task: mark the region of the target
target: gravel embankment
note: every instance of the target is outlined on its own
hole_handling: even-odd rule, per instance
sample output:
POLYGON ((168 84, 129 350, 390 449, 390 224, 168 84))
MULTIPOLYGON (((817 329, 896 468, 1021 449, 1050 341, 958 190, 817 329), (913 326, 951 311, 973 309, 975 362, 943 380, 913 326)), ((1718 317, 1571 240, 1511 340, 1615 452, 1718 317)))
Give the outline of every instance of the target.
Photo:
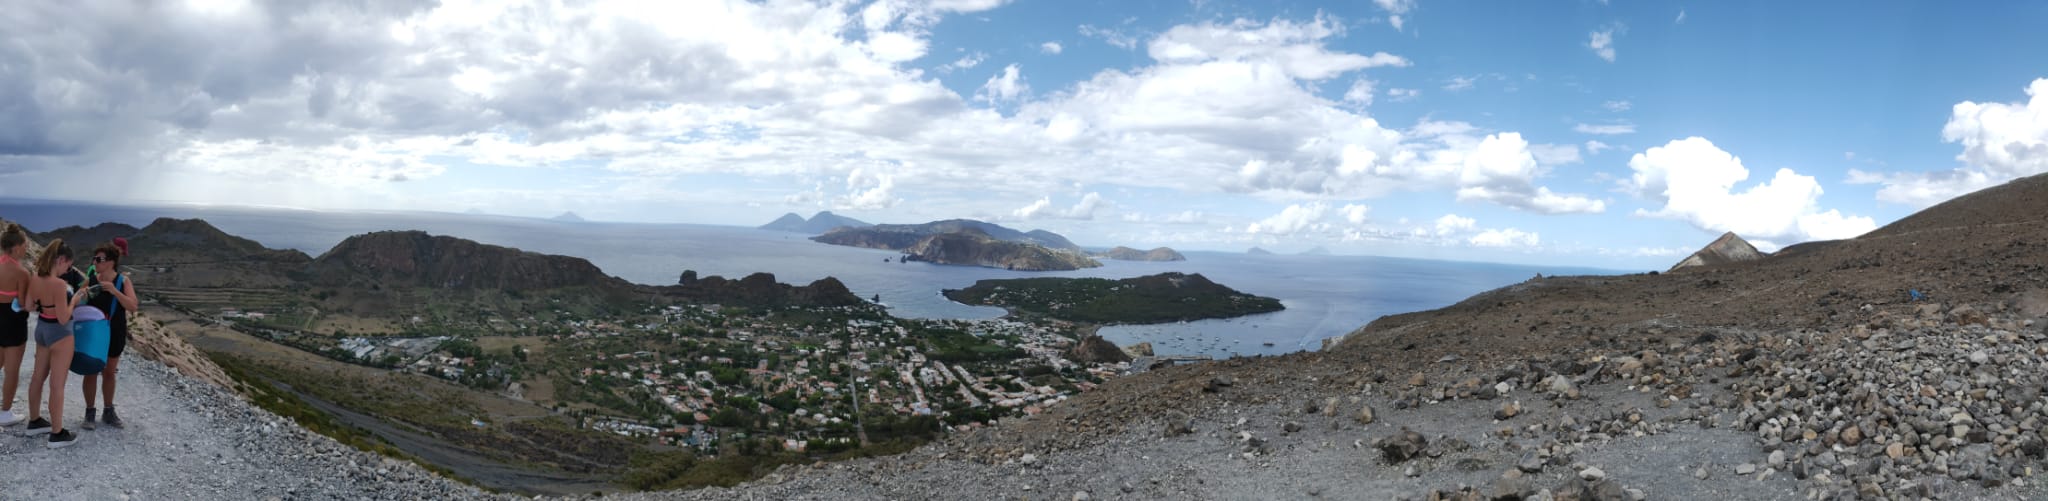
MULTIPOLYGON (((67 381, 66 425, 80 435, 79 442, 65 449, 47 450, 42 436, 28 437, 21 423, 0 430, 0 498, 49 500, 218 499, 470 499, 494 497, 474 488, 436 476, 408 462, 391 460, 344 446, 261 409, 215 385, 195 380, 141 357, 124 357, 117 403, 127 428, 86 430, 80 426, 84 409, 80 377, 72 375, 67 381)), ((21 368, 23 388, 17 397, 16 412, 26 412, 26 387, 34 355, 33 342, 21 368)))

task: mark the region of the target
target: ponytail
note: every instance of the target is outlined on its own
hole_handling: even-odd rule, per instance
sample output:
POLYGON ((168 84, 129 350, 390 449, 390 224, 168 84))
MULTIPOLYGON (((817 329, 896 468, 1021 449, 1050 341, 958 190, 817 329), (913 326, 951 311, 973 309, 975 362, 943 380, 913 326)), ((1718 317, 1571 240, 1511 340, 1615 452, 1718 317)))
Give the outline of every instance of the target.
POLYGON ((49 277, 55 275, 56 261, 58 257, 71 258, 72 252, 61 238, 53 240, 46 245, 36 260, 36 273, 38 277, 49 277))

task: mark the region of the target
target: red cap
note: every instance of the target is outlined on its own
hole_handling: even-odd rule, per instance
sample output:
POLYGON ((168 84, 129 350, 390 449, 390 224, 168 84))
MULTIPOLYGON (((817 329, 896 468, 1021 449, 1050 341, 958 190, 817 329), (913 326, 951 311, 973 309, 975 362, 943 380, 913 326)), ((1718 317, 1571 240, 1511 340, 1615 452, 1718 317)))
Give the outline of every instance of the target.
POLYGON ((115 237, 112 241, 113 245, 119 249, 124 257, 129 254, 129 248, 127 239, 124 237, 115 237))

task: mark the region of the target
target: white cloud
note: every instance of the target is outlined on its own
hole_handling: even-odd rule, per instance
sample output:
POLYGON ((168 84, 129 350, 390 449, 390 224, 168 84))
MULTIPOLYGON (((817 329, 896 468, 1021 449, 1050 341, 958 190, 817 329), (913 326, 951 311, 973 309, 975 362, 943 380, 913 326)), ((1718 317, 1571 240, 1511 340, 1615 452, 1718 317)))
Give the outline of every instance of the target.
POLYGON ((1451 214, 1447 214, 1434 221, 1434 227, 1436 234, 1441 236, 1459 233, 1471 230, 1476 227, 1476 220, 1451 214))
POLYGON ((1021 75, 1020 68, 1018 64, 1009 64, 1003 71, 992 77, 984 84, 977 93, 976 98, 990 103, 1009 102, 1015 101, 1029 92, 1029 86, 1021 75))
POLYGON ((1327 225, 1319 222, 1329 210, 1329 205, 1320 201, 1307 204, 1297 204, 1286 207, 1279 213, 1251 225, 1244 229, 1246 233, 1282 236, 1291 235, 1314 229, 1325 229, 1327 225))
POLYGON ((1187 210, 1182 212, 1159 215, 1131 212, 1123 214, 1122 218, 1125 222, 1140 223, 1173 224, 1178 225, 1203 224, 1208 222, 1206 214, 1200 211, 1187 210))
POLYGON ((1589 140, 1585 143, 1585 147, 1588 153, 1597 155, 1602 151, 1609 149, 1613 149, 1614 147, 1603 142, 1595 140, 1589 140))
POLYGON ((963 56, 959 59, 941 66, 936 69, 943 73, 948 73, 957 70, 974 68, 987 59, 987 54, 978 51, 963 56))
POLYGON ((1062 210, 1052 208, 1052 202, 1050 197, 1043 197, 1033 203, 1012 212, 1011 217, 1017 220, 1052 219, 1093 220, 1096 212, 1108 204, 1099 193, 1091 192, 1086 194, 1072 207, 1062 210))
POLYGON ((1404 15, 1416 6, 1416 0, 1374 0, 1375 4, 1381 9, 1389 13, 1388 23, 1398 31, 1403 30, 1405 22, 1404 15))
POLYGON ((1687 17, 1687 12, 1683 9, 1681 9, 1674 20, 1674 24, 1684 24, 1687 17))
POLYGON ((835 200, 834 207, 838 210, 877 210, 892 207, 901 201, 893 192, 895 185, 893 176, 856 169, 847 177, 846 188, 851 195, 835 200))
POLYGON ((1344 217, 1346 221, 1354 225, 1364 224, 1368 219, 1368 215, 1370 207, 1358 204, 1347 204, 1338 210, 1344 217))
MULTIPOLYGON (((450 2, 410 9, 319 9, 319 4, 289 3, 202 18, 171 8, 152 18, 123 3, 23 7, 0 17, 11 48, 46 64, 1 66, 0 131, 0 172, 9 193, 106 198, 61 179, 107 172, 131 174, 127 199, 184 196, 213 201, 342 208, 445 208, 446 197, 414 193, 421 181, 462 171, 479 193, 511 193, 504 183, 586 182, 577 193, 599 204, 630 186, 636 199, 662 200, 660 191, 702 174, 794 183, 789 189, 723 189, 733 201, 871 210, 908 206, 927 212, 1006 214, 1047 193, 1077 193, 1074 185, 1142 188, 1195 197, 1246 195, 1300 205, 1362 203, 1398 191, 1471 190, 1469 197, 1544 212, 1586 211, 1591 201, 1537 186, 1549 166, 1579 161, 1575 146, 1518 143, 1533 167, 1516 157, 1505 175, 1464 176, 1475 149, 1505 133, 1463 123, 1423 122, 1408 130, 1388 127, 1364 109, 1375 91, 1399 101, 1420 95, 1415 89, 1382 89, 1369 74, 1410 65, 1405 57, 1370 49, 1345 49, 1344 23, 1327 18, 1200 22, 1141 37, 1130 23, 1086 30, 1092 37, 1144 51, 1145 62, 1106 69, 1058 89, 1032 88, 1020 65, 988 66, 985 54, 935 51, 930 32, 941 19, 1002 3, 877 0, 860 4, 707 0, 630 5, 540 2, 495 9, 450 2), (968 68, 995 73, 971 96, 950 89, 937 75, 968 68), (126 48, 152 49, 133 58, 114 58, 126 48), (1348 82, 1346 97, 1327 95, 1348 82)), ((1168 220, 1230 219, 1226 214, 1182 213, 1168 220)))
POLYGON ((1613 112, 1622 112, 1627 111, 1632 108, 1632 103, 1627 100, 1612 100, 1603 102, 1602 107, 1613 112))
POLYGON ((1227 24, 1180 25, 1172 28, 1149 44, 1148 53, 1154 59, 1166 64, 1197 64, 1209 62, 1239 62, 1256 61, 1274 64, 1291 78, 1315 81, 1362 69, 1385 66, 1403 67, 1411 64, 1407 59, 1383 52, 1366 55, 1330 51, 1303 45, 1341 34, 1342 25, 1318 16, 1314 22, 1305 23, 1277 20, 1262 25, 1248 20, 1240 20, 1227 24))
POLYGON ((1779 169, 1772 179, 1736 193, 1735 186, 1751 176, 1739 158, 1720 149, 1704 138, 1692 137, 1653 147, 1632 157, 1628 165, 1634 173, 1625 187, 1664 207, 1655 211, 1641 210, 1636 214, 1683 220, 1710 232, 1732 231, 1750 239, 1782 239, 1805 240, 1851 238, 1876 228, 1872 218, 1847 216, 1836 210, 1821 211, 1818 202, 1823 190, 1813 177, 1800 175, 1789 169, 1779 169))
POLYGON ((1582 123, 1574 125, 1573 131, 1584 134, 1601 135, 1617 135, 1632 134, 1636 132, 1636 128, 1634 124, 1626 123, 1604 124, 1591 124, 1582 123))
POLYGON ((1616 60, 1616 52, 1613 45, 1616 29, 1610 28, 1603 30, 1590 32, 1588 46, 1599 58, 1611 63, 1616 60))
POLYGON ((1057 55, 1063 52, 1063 48, 1062 44, 1056 41, 1049 41, 1041 44, 1040 47, 1041 52, 1046 54, 1057 55))
POLYGON ((1860 184, 1881 182, 1884 186, 1875 195, 1882 201, 1925 207, 1974 191, 1993 186, 2021 177, 2048 172, 2048 77, 2032 81, 2025 91, 2029 98, 2025 103, 1981 103, 1966 101, 1954 105, 1941 134, 1945 142, 1962 144, 1963 150, 1955 158, 1964 166, 1947 170, 1919 173, 1874 173, 1851 169, 1848 182, 1860 184))
POLYGON ((1640 257, 1673 257, 1690 255, 1694 250, 1682 247, 1649 247, 1645 246, 1632 248, 1599 248, 1596 253, 1605 256, 1640 257))
POLYGON ((1509 247, 1532 248, 1538 246, 1540 242, 1539 234, 1532 232, 1527 232, 1512 228, 1504 229, 1489 229, 1473 236, 1468 239, 1468 243, 1476 247, 1509 247))
POLYGON ((1453 77, 1447 84, 1443 86, 1443 90, 1452 91, 1466 90, 1473 88, 1474 84, 1477 79, 1473 77, 1453 77))
POLYGON ((1365 78, 1357 78, 1347 90, 1342 98, 1344 102, 1351 103, 1362 106, 1367 106, 1371 105, 1374 99, 1376 81, 1365 78))
POLYGON ((867 42, 867 51, 879 60, 892 63, 909 61, 924 57, 929 44, 922 38, 913 34, 897 32, 881 32, 871 34, 867 42))
POLYGON ((1129 50, 1133 50, 1137 48, 1140 42, 1138 37, 1123 30, 1112 28, 1102 28, 1091 25, 1085 24, 1079 27, 1079 34, 1087 37, 1101 39, 1112 46, 1129 50))
MULTIPOLYGON (((1487 136, 1462 157, 1457 176, 1460 187, 1456 193, 1459 200, 1485 200, 1511 207, 1547 214, 1597 213, 1605 211, 1605 202, 1578 195, 1560 195, 1545 187, 1534 187, 1533 181, 1541 172, 1541 167, 1529 144, 1519 133, 1501 133, 1487 136)), ((1575 149, 1570 156, 1570 160, 1577 161, 1575 149)))

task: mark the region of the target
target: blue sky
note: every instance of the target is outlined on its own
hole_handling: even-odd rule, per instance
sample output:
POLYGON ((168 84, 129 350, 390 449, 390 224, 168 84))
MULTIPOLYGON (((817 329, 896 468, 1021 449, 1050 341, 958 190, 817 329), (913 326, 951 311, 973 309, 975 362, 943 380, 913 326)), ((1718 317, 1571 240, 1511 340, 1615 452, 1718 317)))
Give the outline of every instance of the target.
POLYGON ((11 130, 0 133, 0 197, 190 202, 337 209, 470 210, 543 217, 573 210, 591 220, 756 225, 787 212, 831 211, 879 223, 969 217, 1061 232, 1084 244, 1219 250, 1327 248, 1339 253, 1658 269, 1727 230, 1771 248, 1813 239, 1850 237, 1959 194, 2048 168, 2048 4, 2015 2, 1328 2, 931 0, 502 4, 378 2, 363 6, 280 6, 223 0, 138 7, 125 1, 25 7, 0 16, 11 43, 0 51, 0 100, 11 130))

